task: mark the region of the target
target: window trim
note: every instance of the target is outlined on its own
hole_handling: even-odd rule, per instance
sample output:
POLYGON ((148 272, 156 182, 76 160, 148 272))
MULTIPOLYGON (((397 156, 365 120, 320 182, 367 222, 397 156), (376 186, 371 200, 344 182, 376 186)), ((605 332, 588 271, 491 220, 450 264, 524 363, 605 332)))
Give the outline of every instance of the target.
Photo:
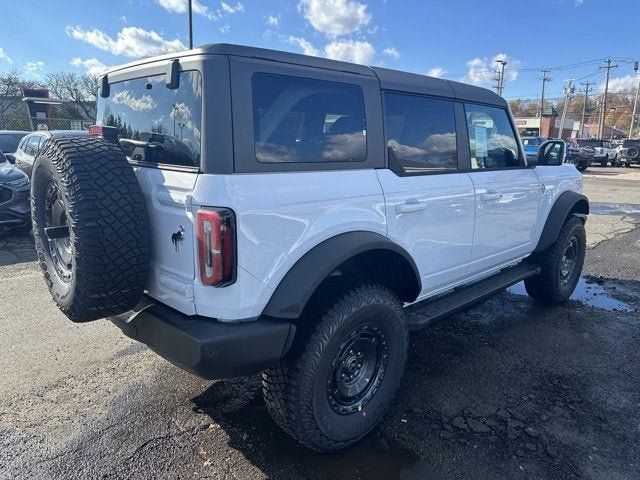
POLYGON ((233 137, 234 155, 234 173, 252 173, 363 170, 375 168, 384 168, 386 164, 383 149, 383 124, 379 82, 374 75, 367 75, 331 70, 303 65, 284 63, 258 58, 230 56, 233 137), (261 163, 256 159, 254 144, 252 75, 257 72, 284 76, 299 77, 358 86, 362 88, 367 132, 366 139, 366 147, 367 155, 365 161, 301 162, 303 163, 287 162, 261 163))
MULTIPOLYGON (((355 83, 341 82, 329 80, 318 79, 314 77, 285 75, 268 72, 256 71, 252 73, 250 78, 252 95, 251 96, 252 120, 255 114, 253 100, 254 82, 256 75, 260 75, 276 77, 285 77, 306 80, 317 81, 344 85, 357 88, 361 94, 363 112, 365 116, 365 131, 368 130, 367 124, 366 105, 364 90, 361 85, 355 83)), ((334 161, 325 161, 321 160, 316 162, 266 162, 260 161, 258 157, 255 126, 252 121, 253 145, 253 150, 256 161, 261 164, 324 164, 362 164, 366 162, 368 158, 369 149, 368 134, 364 136, 365 143, 364 147, 364 159, 348 161, 344 160, 334 161)))
POLYGON ((384 135, 384 152, 387 167, 399 177, 408 177, 428 175, 436 175, 460 173, 461 160, 460 151, 460 146, 458 130, 458 115, 455 98, 442 97, 398 90, 384 90, 380 89, 381 94, 384 135), (452 103, 454 118, 454 125, 456 137, 456 165, 454 169, 425 171, 421 172, 407 172, 399 162, 392 161, 389 150, 388 143, 387 103, 387 94, 392 94, 409 96, 432 100, 438 100, 452 103))

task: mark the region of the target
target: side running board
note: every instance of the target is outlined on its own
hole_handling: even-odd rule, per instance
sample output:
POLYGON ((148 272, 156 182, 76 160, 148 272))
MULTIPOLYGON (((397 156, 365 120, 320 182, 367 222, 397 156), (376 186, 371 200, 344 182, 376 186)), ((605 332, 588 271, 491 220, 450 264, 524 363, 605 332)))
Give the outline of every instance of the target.
POLYGON ((414 331, 425 328, 430 322, 444 318, 467 308, 515 284, 540 272, 540 266, 528 264, 521 264, 504 270, 496 274, 468 285, 457 288, 450 293, 414 304, 407 308, 408 320, 407 326, 409 330, 414 331))

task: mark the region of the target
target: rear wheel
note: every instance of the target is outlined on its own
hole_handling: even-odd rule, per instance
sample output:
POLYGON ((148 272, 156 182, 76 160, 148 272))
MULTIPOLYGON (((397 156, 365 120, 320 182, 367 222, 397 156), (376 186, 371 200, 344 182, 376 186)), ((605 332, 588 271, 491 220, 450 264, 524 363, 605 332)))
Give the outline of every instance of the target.
POLYGON ((546 251, 533 255, 532 260, 541 266, 541 273, 535 276, 525 280, 525 287, 529 296, 542 303, 549 304, 559 304, 569 299, 579 280, 584 262, 586 250, 586 235, 583 221, 578 217, 571 215, 566 221, 561 230, 555 243, 546 251))
POLYGON ((146 282, 149 264, 148 221, 143 196, 133 171, 122 152, 117 146, 98 139, 76 138, 49 139, 35 163, 32 178, 32 213, 34 240, 39 259, 50 293, 61 310, 74 322, 83 322, 121 313, 133 308, 140 299, 146 282))
POLYGON ((407 352, 407 335, 401 302, 390 290, 378 285, 364 285, 352 289, 338 299, 321 315, 317 324, 302 327, 291 351, 278 365, 263 372, 263 396, 271 416, 286 432, 311 449, 322 452, 337 451, 355 443, 372 430, 383 418, 391 403, 403 373, 407 352))

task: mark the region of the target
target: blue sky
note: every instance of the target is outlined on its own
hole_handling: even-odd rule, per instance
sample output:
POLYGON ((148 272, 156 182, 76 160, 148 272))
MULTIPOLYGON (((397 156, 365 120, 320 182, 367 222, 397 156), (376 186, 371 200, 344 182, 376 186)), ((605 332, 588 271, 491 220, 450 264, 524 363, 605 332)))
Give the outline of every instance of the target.
MULTIPOLYGON (((565 80, 571 77, 601 83, 605 74, 597 68, 604 58, 613 57, 619 66, 612 71, 613 90, 634 86, 632 60, 640 58, 640 39, 637 28, 627 28, 640 18, 640 0, 449 0, 240 0, 194 0, 194 44, 230 42, 325 56, 444 77, 491 87, 496 57, 508 60, 504 96, 537 99, 540 91, 540 67, 565 67, 551 72, 552 82, 547 85, 550 98, 560 96, 565 80)), ((0 0, 3 22, 0 31, 0 71, 18 69, 28 78, 41 78, 48 72, 62 70, 93 71, 153 54, 179 49, 187 44, 185 0, 109 0, 91 2, 86 0, 24 1, 0 0)))

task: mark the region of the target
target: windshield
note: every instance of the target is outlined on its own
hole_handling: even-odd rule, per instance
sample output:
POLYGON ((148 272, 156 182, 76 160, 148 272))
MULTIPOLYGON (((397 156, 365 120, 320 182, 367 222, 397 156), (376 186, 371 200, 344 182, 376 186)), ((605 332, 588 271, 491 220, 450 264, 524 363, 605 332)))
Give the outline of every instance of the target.
POLYGON ((578 145, 581 146, 602 147, 603 145, 603 141, 601 140, 578 139, 578 145))
POLYGON ((640 146, 640 140, 625 140, 622 145, 623 148, 638 147, 640 146))
POLYGON ((20 134, 0 133, 0 151, 11 153, 16 151, 20 140, 27 134, 26 132, 20 134))
POLYGON ((181 72, 179 87, 175 89, 167 89, 164 74, 110 84, 110 96, 106 99, 100 98, 98 103, 97 124, 117 128, 121 146, 130 161, 144 164, 198 167, 200 163, 201 139, 202 84, 200 73, 196 71, 181 72))
POLYGON ((524 138, 522 139, 524 147, 525 146, 537 146, 541 144, 542 143, 541 139, 537 138, 524 138))

